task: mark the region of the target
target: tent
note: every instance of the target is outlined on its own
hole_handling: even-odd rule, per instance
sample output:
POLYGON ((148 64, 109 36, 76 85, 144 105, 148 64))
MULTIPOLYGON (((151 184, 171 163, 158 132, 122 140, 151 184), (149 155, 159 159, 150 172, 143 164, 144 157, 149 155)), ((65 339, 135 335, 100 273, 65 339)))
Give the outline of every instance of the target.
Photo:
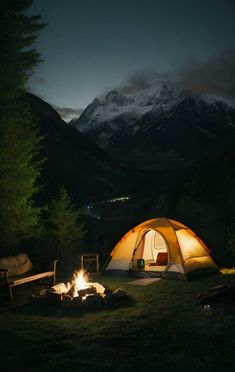
POLYGON ((194 232, 186 226, 179 222, 165 218, 157 218, 149 220, 138 225, 125 234, 112 251, 106 264, 103 271, 104 274, 118 274, 116 275, 131 274, 143 277, 154 277, 173 278, 188 279, 191 275, 197 272, 218 272, 218 267, 213 259, 209 250, 206 246, 194 232))

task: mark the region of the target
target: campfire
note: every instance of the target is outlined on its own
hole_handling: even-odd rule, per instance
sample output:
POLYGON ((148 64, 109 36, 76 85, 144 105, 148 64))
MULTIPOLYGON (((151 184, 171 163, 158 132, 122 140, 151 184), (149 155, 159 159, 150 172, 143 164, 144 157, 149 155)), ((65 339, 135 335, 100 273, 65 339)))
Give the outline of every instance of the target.
POLYGON ((79 307, 84 305, 91 308, 95 307, 99 307, 105 305, 111 305, 118 299, 126 298, 127 296, 126 292, 120 288, 112 292, 107 288, 97 282, 89 282, 88 278, 88 274, 83 271, 75 271, 72 277, 72 280, 65 283, 60 283, 53 286, 48 289, 45 289, 33 295, 32 298, 33 302, 41 303, 56 304, 60 304, 63 306, 75 306, 79 307))
POLYGON ((60 283, 50 288, 47 292, 47 299, 55 302, 63 302, 68 303, 73 302, 77 304, 81 304, 87 300, 87 298, 92 296, 92 300, 90 299, 87 301, 98 301, 102 299, 105 291, 105 287, 98 283, 92 283, 88 282, 88 275, 83 271, 75 271, 73 275, 72 280, 66 283, 60 283))

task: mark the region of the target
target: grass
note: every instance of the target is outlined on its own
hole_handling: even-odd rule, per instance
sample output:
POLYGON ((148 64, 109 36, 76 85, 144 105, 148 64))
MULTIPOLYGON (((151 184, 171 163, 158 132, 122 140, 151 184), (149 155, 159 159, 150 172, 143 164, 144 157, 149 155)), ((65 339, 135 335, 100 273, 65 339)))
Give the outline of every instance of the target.
POLYGON ((5 366, 5 370, 30 372, 45 371, 145 371, 149 368, 164 371, 177 371, 182 368, 192 371, 223 371, 225 365, 227 369, 234 370, 233 353, 235 346, 234 330, 235 324, 234 307, 211 307, 208 311, 197 301, 197 294, 211 286, 223 283, 231 284, 235 282, 235 276, 218 274, 210 277, 191 282, 164 280, 145 286, 136 286, 128 284, 129 278, 102 277, 98 280, 112 289, 120 287, 126 290, 133 300, 128 307, 123 307, 108 309, 83 311, 58 307, 30 304, 26 295, 34 290, 32 286, 15 289, 15 304, 10 304, 1 298, 0 311, 0 323, 1 367, 5 366))

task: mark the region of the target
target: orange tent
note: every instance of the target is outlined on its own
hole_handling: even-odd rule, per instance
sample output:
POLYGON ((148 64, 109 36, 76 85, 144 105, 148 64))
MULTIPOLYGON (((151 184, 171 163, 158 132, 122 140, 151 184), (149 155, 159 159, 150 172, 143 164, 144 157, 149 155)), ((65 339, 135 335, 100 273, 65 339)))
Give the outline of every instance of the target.
POLYGON ((169 278, 178 278, 187 279, 191 273, 201 271, 218 271, 218 267, 214 261, 209 250, 206 246, 194 232, 186 226, 179 222, 165 218, 158 218, 149 220, 138 225, 125 234, 112 251, 103 272, 105 274, 126 274, 131 273, 137 276, 149 276, 169 278))

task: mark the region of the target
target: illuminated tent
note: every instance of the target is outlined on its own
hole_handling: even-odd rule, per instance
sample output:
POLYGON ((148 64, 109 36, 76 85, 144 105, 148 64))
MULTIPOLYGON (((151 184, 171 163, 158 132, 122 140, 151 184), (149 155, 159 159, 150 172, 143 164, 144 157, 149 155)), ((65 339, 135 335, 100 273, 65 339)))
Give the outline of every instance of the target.
POLYGON ((192 273, 203 271, 218 271, 217 266, 213 259, 209 250, 196 234, 186 226, 179 222, 165 218, 157 218, 149 220, 138 225, 125 234, 112 251, 103 271, 104 274, 132 274, 143 277, 154 277, 175 278, 188 279, 192 273))

